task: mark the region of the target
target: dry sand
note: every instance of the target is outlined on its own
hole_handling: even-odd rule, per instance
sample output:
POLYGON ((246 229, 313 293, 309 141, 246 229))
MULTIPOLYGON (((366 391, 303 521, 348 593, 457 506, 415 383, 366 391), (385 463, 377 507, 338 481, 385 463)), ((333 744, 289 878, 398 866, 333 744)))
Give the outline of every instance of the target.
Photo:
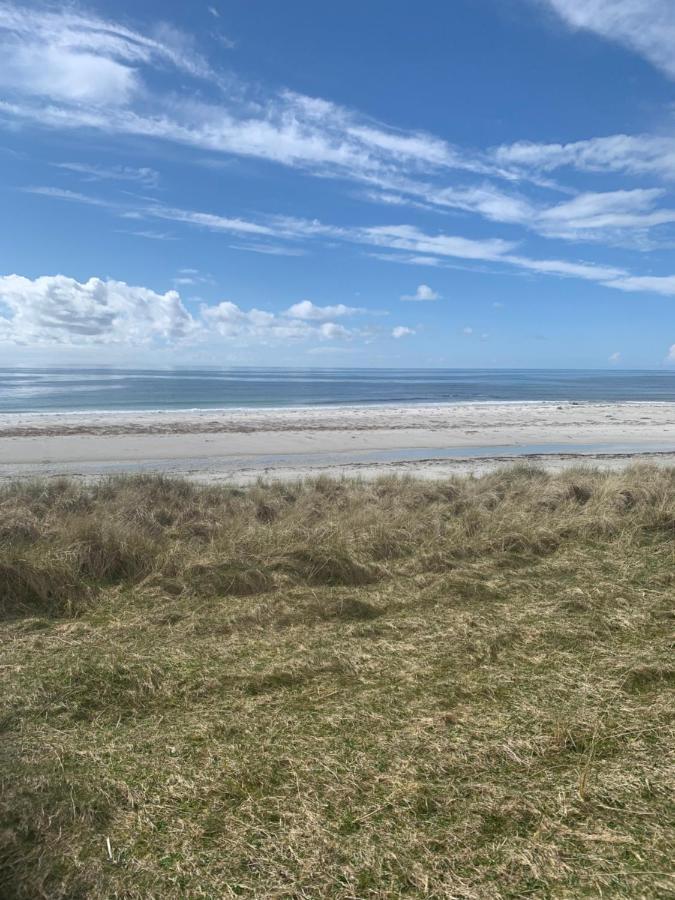
POLYGON ((615 468, 637 459, 675 465, 675 403, 656 402, 610 403, 504 402, 437 405, 139 412, 8 414, 0 415, 0 478, 69 475, 88 478, 114 472, 157 471, 209 481, 247 482, 257 477, 298 477, 310 474, 377 476, 391 471, 434 478, 455 472, 483 472, 518 457, 555 469, 581 462, 615 468))

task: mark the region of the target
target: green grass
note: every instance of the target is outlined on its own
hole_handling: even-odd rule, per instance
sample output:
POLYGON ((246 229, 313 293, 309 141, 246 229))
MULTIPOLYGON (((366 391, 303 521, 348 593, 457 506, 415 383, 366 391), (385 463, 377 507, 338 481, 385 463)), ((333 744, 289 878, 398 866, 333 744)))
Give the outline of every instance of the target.
POLYGON ((639 467, 614 475, 576 469, 556 477, 518 466, 483 478, 434 483, 387 479, 368 484, 328 481, 210 489, 158 478, 116 479, 88 487, 66 482, 18 484, 0 490, 0 897, 5 898, 350 898, 675 897, 673 871, 675 471, 639 467))

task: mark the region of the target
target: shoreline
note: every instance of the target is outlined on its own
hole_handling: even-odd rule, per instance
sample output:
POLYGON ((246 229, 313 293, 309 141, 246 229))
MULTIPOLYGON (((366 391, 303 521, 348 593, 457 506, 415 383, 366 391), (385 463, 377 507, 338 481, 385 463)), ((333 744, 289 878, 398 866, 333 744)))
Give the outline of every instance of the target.
POLYGON ((372 477, 393 472, 435 478, 456 472, 482 472, 519 460, 557 470, 562 466, 584 464, 618 467, 639 460, 675 465, 675 402, 661 401, 596 402, 590 401, 470 401, 439 404, 388 404, 158 411, 0 414, 0 479, 66 475, 90 479, 115 472, 153 471, 208 481, 248 482, 256 477, 289 478, 320 474, 372 477))

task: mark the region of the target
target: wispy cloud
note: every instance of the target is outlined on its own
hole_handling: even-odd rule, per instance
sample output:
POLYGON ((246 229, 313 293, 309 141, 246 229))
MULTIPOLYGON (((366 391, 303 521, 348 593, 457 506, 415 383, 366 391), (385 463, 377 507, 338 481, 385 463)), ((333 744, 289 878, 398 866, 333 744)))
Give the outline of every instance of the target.
POLYGON ((172 241, 177 240, 176 236, 168 233, 150 230, 145 230, 142 229, 138 230, 130 230, 126 231, 122 230, 118 230, 118 233, 125 234, 150 240, 172 241))
POLYGON ((646 292, 655 293, 667 296, 675 296, 675 275, 668 276, 627 276, 613 279, 609 282, 605 282, 606 285, 627 292, 646 292))
POLYGON ((306 255, 306 250, 302 248, 282 245, 256 242, 247 242, 249 243, 230 244, 229 246, 234 249, 274 256, 301 256, 306 255))
POLYGON ((51 128, 94 128, 109 134, 129 134, 176 142, 215 152, 262 158, 322 175, 346 176, 376 188, 410 173, 434 173, 458 170, 508 177, 498 164, 458 149, 439 137, 421 131, 405 132, 371 120, 354 111, 322 99, 283 90, 260 97, 260 90, 214 72, 196 51, 189 37, 166 26, 150 37, 94 15, 38 10, 0 2, 0 46, 4 61, 0 82, 8 93, 1 107, 5 114, 51 128), (163 94, 150 84, 148 76, 154 69, 171 66, 211 86, 228 83, 227 93, 200 89, 204 100, 195 100, 195 92, 163 94))
POLYGON ((594 282, 624 291, 649 292, 665 294, 675 293, 675 276, 644 276, 633 273, 622 267, 596 264, 585 261, 550 258, 538 258, 516 253, 517 243, 497 238, 476 239, 440 232, 430 233, 410 224, 365 226, 335 226, 321 221, 271 215, 258 222, 204 212, 167 207, 157 204, 132 208, 125 208, 97 198, 49 187, 33 187, 25 190, 48 197, 84 203, 107 208, 122 216, 140 219, 156 218, 224 233, 267 237, 285 241, 303 241, 328 238, 332 241, 378 248, 378 256, 389 261, 400 261, 408 264, 446 266, 449 259, 453 265, 460 260, 464 263, 489 263, 543 275, 573 278, 594 282))
POLYGON ((49 186, 28 186, 20 189, 22 192, 50 198, 70 201, 87 205, 97 206, 103 208, 111 208, 111 204, 104 199, 61 188, 49 186))
MULTIPOLYGON (((595 137, 567 144, 517 143, 484 151, 463 149, 425 131, 402 131, 330 101, 286 90, 268 91, 214 71, 187 35, 165 25, 149 35, 92 14, 41 8, 30 9, 0 0, 0 48, 4 62, 0 77, 6 96, 0 103, 1 114, 43 128, 96 130, 109 136, 128 135, 181 144, 224 157, 240 156, 270 161, 317 176, 351 180, 368 199, 389 207, 461 212, 556 239, 651 247, 645 236, 650 229, 674 223, 675 215, 658 187, 580 194, 550 181, 549 172, 566 168, 675 178, 675 137, 650 135, 595 137), (162 92, 154 75, 169 67, 195 79, 194 90, 162 92), (460 177, 466 184, 448 183, 460 177), (552 189, 556 196, 541 196, 552 189)), ((589 28, 609 36, 640 32, 640 47, 669 47, 675 8, 664 0, 540 0, 575 27, 589 28)), ((104 167, 69 162, 57 164, 88 179, 114 179, 154 186, 158 174, 150 168, 104 167)), ((192 223, 242 234, 235 220, 206 221, 192 223)), ((283 255, 277 245, 260 242, 246 245, 253 252, 283 255)), ((171 219, 172 210, 157 206, 155 217, 171 219)), ((253 230, 252 234, 271 236, 269 230, 253 230)))
POLYGON ((548 172, 569 167, 585 172, 610 172, 634 175, 652 175, 671 180, 675 178, 675 136, 643 134, 634 135, 618 134, 591 138, 563 144, 522 141, 496 148, 492 153, 494 160, 505 166, 516 167, 525 172, 534 170, 548 172))
POLYGON ((623 45, 642 56, 670 78, 675 78, 675 57, 672 50, 675 45, 675 5, 669 0, 538 0, 556 12, 570 27, 590 31, 604 38, 623 45))
POLYGON ((176 287, 182 287, 202 285, 214 285, 215 281, 211 275, 207 273, 201 273, 199 270, 190 268, 181 268, 172 280, 176 287))
POLYGON ((106 168, 102 166, 81 163, 63 162, 51 164, 55 167, 69 171, 81 176, 83 180, 93 182, 105 180, 113 180, 132 183, 145 187, 153 188, 159 185, 159 173, 154 169, 147 167, 115 166, 106 168))

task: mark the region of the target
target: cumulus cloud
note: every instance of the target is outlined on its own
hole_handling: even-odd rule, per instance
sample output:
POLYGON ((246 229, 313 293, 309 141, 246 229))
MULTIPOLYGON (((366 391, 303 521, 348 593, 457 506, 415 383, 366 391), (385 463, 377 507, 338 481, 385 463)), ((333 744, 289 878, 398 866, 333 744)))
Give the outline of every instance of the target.
POLYGON ((621 361, 622 354, 618 351, 613 353, 608 357, 608 361, 611 363, 616 363, 620 361, 621 361))
POLYGON ((304 300, 292 305, 286 312, 286 315, 292 318, 304 320, 314 320, 321 321, 346 316, 358 314, 365 312, 364 308, 350 307, 343 304, 332 305, 321 307, 308 300, 304 300))
POLYGON ((396 339, 415 334, 415 330, 405 326, 395 326, 392 331, 392 337, 396 339))
POLYGON ((675 344, 671 345, 668 352, 667 361, 670 362, 674 362, 675 364, 675 344))
POLYGON ((257 309, 246 311, 231 301, 225 301, 213 306, 202 306, 201 311, 202 318, 207 328, 213 329, 220 335, 227 338, 240 338, 266 343, 284 340, 344 340, 353 337, 353 332, 334 322, 324 322, 320 325, 311 324, 306 320, 277 315, 273 313, 257 309))
POLYGON ((407 301, 434 301, 440 298, 440 294, 435 291, 429 286, 423 283, 418 286, 414 294, 410 295, 402 295, 400 300, 407 301))
MULTIPOLYGON (((223 301, 214 305, 202 304, 198 316, 193 316, 183 305, 179 293, 174 290, 163 293, 117 281, 92 278, 85 282, 61 275, 28 278, 17 275, 0 276, 0 342, 29 345, 173 345, 187 341, 204 341, 215 335, 228 340, 264 344, 292 340, 345 341, 368 334, 350 329, 332 321, 322 321, 323 317, 297 318, 256 308, 244 310, 232 301, 223 301)), ((178 279, 182 283, 193 283, 206 277, 193 269, 182 269, 178 279)))
POLYGON ((0 276, 0 340, 20 344, 145 344, 152 342, 175 342, 187 337, 195 328, 195 322, 183 305, 177 292, 171 291, 161 294, 144 287, 131 286, 124 282, 94 278, 82 283, 63 275, 43 276, 32 280, 18 275, 0 276))
POLYGON ((352 336, 352 332, 343 326, 332 322, 324 322, 319 328, 319 333, 320 337, 330 340, 343 339, 348 339, 352 336))

